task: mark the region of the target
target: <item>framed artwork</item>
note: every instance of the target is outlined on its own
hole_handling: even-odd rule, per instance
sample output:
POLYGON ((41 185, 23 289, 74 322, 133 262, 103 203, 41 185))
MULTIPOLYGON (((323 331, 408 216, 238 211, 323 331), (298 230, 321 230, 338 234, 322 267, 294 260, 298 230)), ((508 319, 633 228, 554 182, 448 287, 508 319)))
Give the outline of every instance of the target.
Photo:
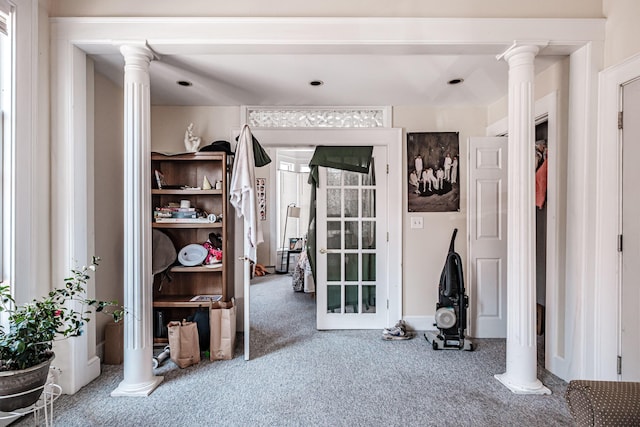
POLYGON ((407 134, 407 165, 406 178, 408 182, 408 212, 447 212, 460 210, 460 179, 459 132, 414 132, 407 134))
POLYGON ((258 215, 260 220, 264 222, 267 218, 266 213, 266 178, 256 178, 256 192, 258 204, 258 215))

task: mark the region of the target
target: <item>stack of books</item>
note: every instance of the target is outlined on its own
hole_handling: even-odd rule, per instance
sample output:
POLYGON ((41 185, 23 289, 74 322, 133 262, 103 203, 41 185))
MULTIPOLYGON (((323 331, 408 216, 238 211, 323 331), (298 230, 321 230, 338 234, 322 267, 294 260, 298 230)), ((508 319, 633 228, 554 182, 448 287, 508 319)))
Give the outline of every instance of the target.
POLYGON ((154 217, 156 220, 161 219, 196 219, 197 217, 196 209, 193 207, 185 208, 169 206, 164 207, 156 207, 154 213, 154 217))

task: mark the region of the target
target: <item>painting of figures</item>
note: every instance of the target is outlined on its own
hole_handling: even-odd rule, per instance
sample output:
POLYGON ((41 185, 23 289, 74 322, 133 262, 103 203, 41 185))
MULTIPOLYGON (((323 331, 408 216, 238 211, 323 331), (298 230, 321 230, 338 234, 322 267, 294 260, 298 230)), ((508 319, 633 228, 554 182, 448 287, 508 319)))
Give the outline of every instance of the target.
POLYGON ((407 134, 407 170, 406 175, 408 182, 408 212, 439 212, 460 211, 460 171, 459 132, 414 132, 407 134))

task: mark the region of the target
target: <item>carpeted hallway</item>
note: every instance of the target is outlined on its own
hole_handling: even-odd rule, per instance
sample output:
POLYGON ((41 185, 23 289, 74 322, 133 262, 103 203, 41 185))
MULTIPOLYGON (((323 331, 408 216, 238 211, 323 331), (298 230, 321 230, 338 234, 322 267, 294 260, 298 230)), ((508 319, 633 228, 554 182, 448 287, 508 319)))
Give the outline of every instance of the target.
MULTIPOLYGON (((111 398, 110 394, 122 379, 122 366, 103 366, 103 375, 72 396, 62 396, 55 403, 55 426, 190 426, 199 425, 232 426, 547 426, 572 424, 564 397, 566 383, 541 369, 539 377, 554 393, 549 396, 515 395, 493 378, 494 374, 504 372, 505 341, 500 339, 477 340, 477 350, 473 352, 451 351, 433 351, 420 332, 414 339, 406 341, 383 341, 380 331, 315 331, 315 302, 309 295, 292 292, 290 275, 269 275, 255 280, 252 286, 252 360, 244 362, 241 335, 237 339, 236 357, 229 361, 203 362, 195 366, 180 370, 170 360, 156 371, 166 379, 157 389, 147 398, 111 398)), ((20 426, 33 425, 33 418, 19 421, 20 426)))

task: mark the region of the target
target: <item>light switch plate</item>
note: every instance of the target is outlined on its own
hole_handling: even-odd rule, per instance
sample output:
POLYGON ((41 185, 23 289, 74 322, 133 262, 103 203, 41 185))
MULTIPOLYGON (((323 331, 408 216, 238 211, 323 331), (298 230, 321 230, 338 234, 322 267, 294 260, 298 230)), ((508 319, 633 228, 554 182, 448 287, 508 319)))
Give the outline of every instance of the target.
POLYGON ((423 218, 421 217, 411 217, 411 228, 414 229, 422 229, 423 227, 423 218))

